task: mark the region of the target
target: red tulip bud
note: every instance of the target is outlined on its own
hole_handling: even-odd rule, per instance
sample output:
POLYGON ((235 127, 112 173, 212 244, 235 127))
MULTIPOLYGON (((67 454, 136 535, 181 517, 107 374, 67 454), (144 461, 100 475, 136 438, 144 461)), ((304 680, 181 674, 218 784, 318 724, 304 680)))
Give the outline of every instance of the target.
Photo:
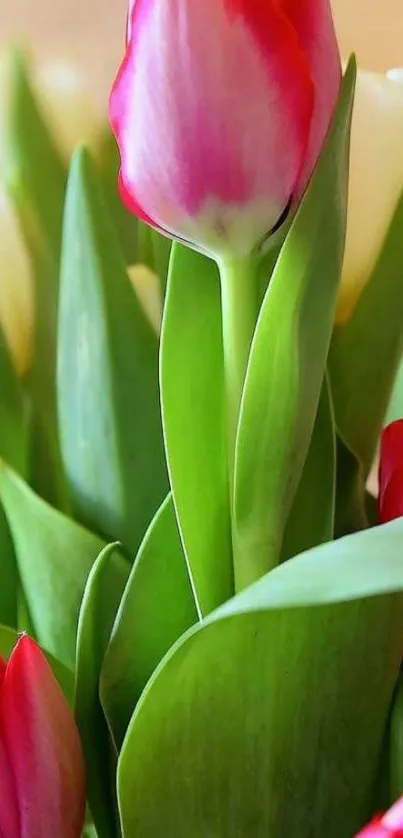
POLYGON ((10 838, 79 838, 83 826, 85 810, 85 789, 84 764, 78 731, 64 696, 43 653, 32 639, 24 635, 19 640, 6 664, 0 658, 0 836, 10 838))
POLYGON ((403 797, 390 808, 388 812, 382 816, 377 817, 356 836, 356 838, 403 838, 403 797))

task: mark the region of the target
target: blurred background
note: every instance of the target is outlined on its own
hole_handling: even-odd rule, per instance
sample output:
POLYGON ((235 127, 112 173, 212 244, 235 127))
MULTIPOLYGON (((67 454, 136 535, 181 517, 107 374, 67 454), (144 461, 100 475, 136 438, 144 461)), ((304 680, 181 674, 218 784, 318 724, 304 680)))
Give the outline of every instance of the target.
MULTIPOLYGON (((8 39, 20 42, 28 42, 41 58, 64 60, 78 66, 85 75, 85 83, 101 107, 104 108, 108 90, 122 50, 127 0, 40 0, 0 0, 0 43, 8 39)), ((361 65, 370 69, 382 69, 403 65, 403 0, 333 0, 334 13, 343 53, 347 54, 354 49, 358 54, 361 65)))

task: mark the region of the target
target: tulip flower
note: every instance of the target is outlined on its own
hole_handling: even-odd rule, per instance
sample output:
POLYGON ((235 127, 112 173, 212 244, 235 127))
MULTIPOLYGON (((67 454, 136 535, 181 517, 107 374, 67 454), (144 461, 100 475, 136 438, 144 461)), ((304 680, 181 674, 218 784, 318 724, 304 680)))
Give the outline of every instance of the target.
POLYGON ((379 74, 360 71, 358 74, 352 127, 348 225, 345 257, 339 302, 336 320, 339 324, 345 322, 351 315, 375 265, 398 202, 403 191, 403 70, 392 70, 385 74, 379 74))
POLYGON ((382 433, 379 475, 379 496, 378 505, 380 522, 385 523, 396 518, 403 516, 403 419, 390 423, 382 433))
MULTIPOLYGON (((7 196, 4 183, 4 163, 2 157, 2 133, 7 120, 8 78, 8 55, 4 52, 0 57, 0 320, 17 372, 22 376, 29 367, 32 349, 32 338, 34 314, 32 285, 29 261, 14 209, 7 196)), ((78 142, 82 140, 94 145, 102 124, 102 116, 97 111, 85 89, 84 83, 75 68, 62 64, 48 63, 33 68, 31 81, 41 110, 50 127, 56 145, 67 160, 78 142)))
POLYGON ((403 838, 403 797, 398 802, 393 805, 386 814, 376 817, 370 824, 360 831, 356 838, 403 838))
POLYGON ((215 256, 229 255, 243 258, 283 220, 288 208, 301 197, 318 157, 335 106, 341 77, 340 59, 328 0, 202 0, 138 0, 130 3, 127 50, 111 95, 110 116, 121 154, 120 186, 123 199, 130 210, 148 223, 215 256))
POLYGON ((80 838, 85 814, 85 791, 84 766, 79 734, 63 694, 44 655, 34 641, 27 636, 21 636, 6 665, 0 658, 0 835, 9 838, 80 838))

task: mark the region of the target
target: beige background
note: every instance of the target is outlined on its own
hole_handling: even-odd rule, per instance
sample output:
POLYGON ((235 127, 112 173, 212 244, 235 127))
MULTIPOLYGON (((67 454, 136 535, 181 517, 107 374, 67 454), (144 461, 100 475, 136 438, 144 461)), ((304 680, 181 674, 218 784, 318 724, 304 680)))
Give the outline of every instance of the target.
MULTIPOLYGON (((68 59, 78 63, 87 72, 89 85, 101 101, 105 101, 106 93, 121 52, 124 35, 126 0, 0 0, 0 43, 8 37, 18 41, 29 40, 36 50, 47 57, 68 59)), ((333 0, 334 12, 343 54, 354 50, 358 53, 361 64, 374 69, 383 69, 393 66, 403 66, 403 0, 333 0)))

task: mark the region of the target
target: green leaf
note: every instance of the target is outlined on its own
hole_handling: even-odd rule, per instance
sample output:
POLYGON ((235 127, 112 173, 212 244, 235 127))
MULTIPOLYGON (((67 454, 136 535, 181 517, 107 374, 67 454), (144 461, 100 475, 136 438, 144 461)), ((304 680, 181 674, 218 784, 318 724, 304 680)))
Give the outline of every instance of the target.
POLYGON ((0 505, 0 623, 13 628, 18 628, 18 606, 19 584, 18 572, 13 544, 7 520, 2 507, 0 505))
POLYGON ((207 258, 179 244, 174 244, 171 258, 161 342, 161 395, 166 451, 174 502, 197 603, 201 613, 206 614, 233 594, 233 584, 227 463, 222 332, 219 276, 215 264, 207 258))
MULTIPOLYGON (((45 651, 47 659, 70 706, 72 706, 73 701, 74 679, 73 673, 59 661, 45 651)), ((14 630, 8 627, 0 625, 0 654, 5 660, 9 657, 18 639, 18 633, 14 630)))
POLYGON ((47 498, 64 504, 64 486, 58 448, 55 391, 56 331, 59 263, 62 219, 66 178, 64 165, 56 149, 44 120, 41 115, 30 86, 25 60, 19 52, 10 52, 6 64, 8 89, 3 162, 6 186, 18 214, 22 232, 31 258, 34 282, 35 319, 33 363, 29 378, 29 385, 34 404, 33 462, 38 459, 37 442, 47 451, 47 464, 46 471, 33 473, 33 483, 47 498))
POLYGON ((120 163, 118 148, 114 137, 108 126, 99 144, 97 158, 100 180, 105 196, 110 214, 118 234, 120 245, 127 265, 138 263, 138 228, 140 223, 136 217, 128 212, 121 199, 118 190, 118 178, 120 163))
POLYGON ((395 692, 394 699, 389 728, 389 745, 390 767, 389 772, 390 778, 390 787, 389 792, 390 798, 388 802, 391 803, 398 799, 403 793, 403 673, 401 672, 398 679, 395 692))
POLYGON ((0 325, 0 386, 1 390, 0 409, 0 456, 4 459, 14 468, 24 474, 27 469, 28 441, 29 434, 27 405, 22 388, 17 376, 6 342, 3 332, 0 325))
POLYGON ((349 450, 341 439, 337 435, 337 474, 335 520, 335 536, 339 537, 369 527, 369 520, 366 507, 366 481, 363 469, 354 454, 349 450))
POLYGON ((326 376, 320 399, 312 436, 301 479, 294 500, 285 530, 282 548, 282 559, 288 559, 308 549, 331 540, 334 535, 336 467, 336 444, 333 411, 328 381, 326 376))
POLYGON ((323 381, 334 318, 345 240, 350 127, 356 68, 353 61, 347 70, 333 124, 314 175, 282 249, 260 312, 252 345, 242 400, 236 447, 234 517, 233 529, 236 568, 242 567, 243 585, 257 578, 279 561, 284 528, 302 472, 308 450, 323 381))
POLYGON ((231 836, 235 838, 278 838, 324 836, 328 838, 351 838, 373 813, 375 783, 383 751, 386 723, 400 666, 403 625, 403 567, 402 560, 403 520, 317 548, 283 564, 229 602, 181 639, 166 657, 145 690, 132 719, 120 757, 118 772, 118 792, 124 838, 231 836))
POLYGON ((13 541, 19 573, 36 636, 42 646, 70 669, 74 670, 77 627, 79 610, 89 572, 103 545, 97 537, 51 507, 34 493, 16 474, 0 463, 0 498, 5 510, 13 541))
POLYGON ((402 195, 373 273, 361 295, 355 310, 345 325, 335 330, 330 356, 330 371, 336 421, 339 434, 349 449, 355 454, 367 476, 373 463, 380 432, 384 421, 403 350, 403 271, 401 255, 401 245, 403 225, 403 199, 402 195))
POLYGON ((87 772, 87 797, 99 838, 115 838, 116 834, 115 804, 111 781, 113 767, 109 734, 99 697, 99 679, 103 660, 116 614, 129 574, 129 563, 116 553, 117 543, 104 548, 94 565, 89 575, 80 612, 77 641, 75 708, 76 718, 81 737, 87 772))
POLYGON ((124 594, 103 665, 101 679, 101 700, 118 748, 120 747, 134 708, 146 684, 159 662, 177 639, 191 626, 197 622, 197 612, 178 530, 172 499, 169 495, 152 522, 141 547, 124 594))
POLYGON ((157 339, 131 287, 113 227, 88 153, 80 148, 73 160, 68 189, 64 227, 60 303, 58 367, 58 400, 63 460, 75 509, 80 518, 107 536, 118 539, 132 552, 136 551, 147 527, 168 489, 159 404, 157 339))

